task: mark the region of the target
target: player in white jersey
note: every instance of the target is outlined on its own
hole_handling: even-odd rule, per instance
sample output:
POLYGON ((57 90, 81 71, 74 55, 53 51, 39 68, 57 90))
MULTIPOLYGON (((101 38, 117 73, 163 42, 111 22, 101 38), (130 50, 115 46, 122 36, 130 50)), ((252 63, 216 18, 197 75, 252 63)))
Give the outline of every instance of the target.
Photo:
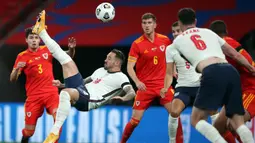
MULTIPOLYGON (((181 113, 186 107, 191 106, 193 105, 198 89, 200 85, 200 80, 201 74, 197 73, 194 68, 189 62, 184 59, 182 55, 174 48, 173 49, 171 45, 169 45, 166 50, 166 56, 167 70, 165 78, 164 86, 165 87, 161 89, 161 97, 165 98, 164 97, 166 92, 172 83, 174 72, 174 65, 176 66, 178 74, 177 83, 175 87, 175 91, 174 98, 171 104, 171 112, 169 118, 169 131, 170 143, 175 143, 176 141, 176 132, 178 125, 178 119, 181 113)), ((177 22, 173 23, 172 26, 172 32, 174 39, 179 35, 183 33, 182 32, 179 25, 177 20, 177 22)), ((217 116, 217 114, 213 113, 211 117, 212 121, 214 122, 217 116)))
MULTIPOLYGON (((57 111, 56 120, 49 134, 44 143, 53 143, 58 140, 59 136, 59 132, 71 109, 71 102, 75 108, 81 111, 88 111, 90 102, 91 102, 90 98, 90 94, 87 89, 75 63, 48 34, 45 28, 45 11, 42 11, 39 16, 35 25, 33 29, 33 33, 38 34, 47 47, 50 51, 55 59, 57 59, 62 66, 64 79, 65 79, 65 89, 61 90, 59 98, 59 105, 57 111)), ((126 93, 125 97, 127 97, 131 99, 135 96, 135 92, 130 84, 128 84, 128 78, 123 74, 121 74, 121 66, 125 60, 124 55, 121 51, 117 50, 112 50, 107 56, 104 67, 108 71, 99 71, 95 73, 92 77, 88 78, 88 81, 94 81, 94 85, 88 86, 92 95, 96 94, 96 90, 101 91, 100 94, 108 93, 108 91, 113 91, 121 89, 126 93), (107 77, 107 72, 112 73, 115 72, 115 77, 119 82, 111 82, 110 76, 107 77), (99 88, 104 88, 102 89, 92 89, 92 87, 99 88), (104 82, 105 78, 108 81, 104 82)), ((106 96, 102 95, 103 98, 97 96, 100 100, 105 100, 109 99, 106 96)), ((98 106, 95 104, 91 104, 91 109, 98 106)))
MULTIPOLYGON (((213 126, 206 122, 209 112, 216 111, 220 106, 224 105, 219 116, 228 116, 230 123, 234 128, 244 143, 254 143, 251 131, 245 126, 243 117, 244 113, 244 109, 242 103, 240 77, 238 73, 234 67, 227 63, 224 53, 246 67, 250 72, 254 73, 255 69, 241 54, 237 52, 221 38, 216 34, 210 30, 196 27, 196 15, 193 9, 187 8, 183 8, 178 13, 179 24, 183 32, 182 34, 175 39, 172 45, 178 51, 190 62, 197 72, 202 73, 201 82, 193 107, 191 121, 193 126, 210 141, 215 143, 216 142, 224 143, 226 142, 216 129, 213 126)), ((217 120, 216 118, 215 125, 217 120)))
MULTIPOLYGON (((90 76, 84 79, 85 86, 90 96, 88 110, 96 109, 97 108, 105 104, 111 100, 109 99, 116 99, 121 98, 123 102, 124 101, 128 101, 134 98, 135 94, 132 95, 134 96, 126 96, 122 97, 119 95, 122 95, 126 87, 124 86, 130 86, 130 84, 129 80, 125 74, 120 71, 115 72, 111 72, 107 70, 107 60, 105 63, 105 67, 102 67, 94 71, 94 73, 90 76)), ((59 88, 63 88, 66 86, 59 81, 60 80, 53 80, 53 85, 58 87, 59 88)), ((112 52, 119 51, 115 49, 114 49, 112 52)))
MULTIPOLYGON (((77 94, 72 93, 72 90, 76 90, 74 89, 64 90, 68 92, 70 96, 70 101, 75 108, 80 111, 87 111, 98 108, 98 107, 102 106, 107 103, 112 99, 115 99, 115 97, 120 98, 124 101, 128 101, 134 98, 135 96, 135 92, 129 81, 128 77, 123 73, 121 71, 121 66, 125 60, 124 55, 121 51, 114 49, 106 56, 104 67, 98 69, 90 76, 85 79, 84 80, 85 87, 86 91, 83 91, 85 95, 87 94, 88 96, 77 96, 77 94), (119 97, 124 94, 125 95, 124 97, 119 97)), ((53 81, 55 86, 61 86, 59 81, 58 80, 54 81, 53 81)), ((54 124, 53 129, 54 127, 57 124, 54 124)), ((61 108, 60 105, 59 108, 61 108)))

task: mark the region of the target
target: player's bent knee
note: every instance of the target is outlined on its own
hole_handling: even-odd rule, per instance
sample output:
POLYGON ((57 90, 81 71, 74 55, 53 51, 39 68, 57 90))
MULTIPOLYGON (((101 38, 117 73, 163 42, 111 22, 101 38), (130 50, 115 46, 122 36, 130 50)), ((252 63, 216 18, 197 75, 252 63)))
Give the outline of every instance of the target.
POLYGON ((79 73, 78 69, 74 61, 71 61, 67 62, 68 63, 62 65, 63 71, 65 73, 66 77, 70 77, 79 73))
POLYGON ((71 98, 69 92, 68 91, 64 89, 64 91, 63 89, 60 93, 60 102, 64 100, 69 100, 69 102, 71 98))
POLYGON ((22 135, 26 137, 30 137, 33 136, 34 132, 36 131, 34 130, 23 129, 22 131, 22 135))
POLYGON ((142 120, 141 119, 144 113, 144 110, 133 110, 132 117, 133 118, 138 120, 142 120))
POLYGON ((199 109, 195 107, 193 107, 191 117, 191 124, 195 127, 196 124, 201 120, 206 120, 204 116, 204 112, 199 109))
POLYGON ((245 109, 244 122, 250 121, 252 118, 251 114, 246 110, 245 109))
POLYGON ((192 115, 191 119, 191 123, 194 128, 196 125, 200 120, 201 119, 194 118, 192 115))
POLYGON ((71 94, 68 94, 70 93, 66 90, 61 90, 60 94, 59 95, 59 100, 60 104, 62 102, 72 102, 72 98, 71 94))
POLYGON ((180 111, 176 110, 173 110, 172 108, 171 112, 171 116, 175 118, 179 117, 180 115, 180 111))
POLYGON ((217 110, 212 110, 214 111, 209 111, 209 115, 211 115, 211 116, 219 113, 218 112, 217 110))
POLYGON ((79 93, 77 89, 71 88, 68 88, 61 90, 64 91, 68 93, 70 98, 71 99, 69 100, 74 102, 78 100, 79 98, 79 93))

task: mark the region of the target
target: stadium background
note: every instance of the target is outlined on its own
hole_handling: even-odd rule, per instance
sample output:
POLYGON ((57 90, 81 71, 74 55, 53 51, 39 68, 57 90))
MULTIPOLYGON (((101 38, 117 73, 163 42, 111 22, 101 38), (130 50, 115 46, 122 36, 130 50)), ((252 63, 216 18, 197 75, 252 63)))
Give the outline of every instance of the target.
MULTIPOLYGON (((253 0, 156 0, 115 0, 109 1, 115 6, 116 12, 116 17, 111 23, 103 23, 95 18, 95 7, 103 1, 85 0, 39 0, 35 2, 27 0, 13 0, 8 2, 3 2, 0 7, 0 81, 0 89, 1 93, 0 100, 0 141, 9 142, 19 141, 21 136, 21 130, 23 126, 24 111, 22 106, 26 98, 24 87, 25 79, 24 74, 16 84, 9 82, 9 76, 17 54, 27 48, 25 41, 24 28, 34 25, 36 14, 45 7, 47 14, 46 21, 49 33, 65 50, 67 47, 67 41, 68 37, 75 37, 77 41, 76 54, 74 59, 83 77, 89 76, 94 70, 102 66, 106 55, 111 49, 116 48, 122 50, 127 56, 132 41, 139 37, 142 33, 141 24, 141 15, 146 12, 153 12, 157 17, 158 28, 155 30, 159 33, 164 34, 172 38, 171 33, 171 24, 177 20, 177 13, 180 8, 185 7, 191 7, 197 11, 198 27, 208 27, 211 21, 219 19, 223 20, 227 23, 229 35, 234 38, 240 41, 244 48, 255 58, 254 50, 255 42, 255 19, 255 1, 253 0)), ((66 142, 118 142, 122 131, 131 114, 132 101, 118 106, 108 106, 94 111, 90 113, 79 113, 74 110, 65 124, 61 141, 66 142)), ((155 102, 154 107, 149 110, 131 138, 129 143, 148 142, 167 142, 167 113, 155 102)), ((190 127, 189 120, 190 109, 187 109, 183 115, 186 142, 206 142, 206 140, 190 127)), ((44 115, 40 122, 35 135, 32 140, 35 142, 41 142, 46 135, 51 125, 52 121, 48 120, 48 116, 44 115)), ((61 68, 58 62, 54 61, 54 74, 57 79, 63 80, 61 68)), ((248 125, 254 129, 253 121, 248 125)), ((124 64, 123 70, 126 74, 126 68, 124 64)))

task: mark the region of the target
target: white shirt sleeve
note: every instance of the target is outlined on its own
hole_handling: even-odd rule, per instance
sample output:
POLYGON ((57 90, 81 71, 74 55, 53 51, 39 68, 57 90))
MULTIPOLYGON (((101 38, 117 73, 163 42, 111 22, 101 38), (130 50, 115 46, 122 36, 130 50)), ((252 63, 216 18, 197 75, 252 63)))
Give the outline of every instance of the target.
POLYGON ((217 35, 216 35, 220 44, 221 47, 227 42, 222 38, 217 35))
POLYGON ((119 81, 121 87, 123 90, 125 86, 130 85, 130 82, 128 78, 125 74, 121 73, 123 74, 120 74, 119 81))
POLYGON ((174 62, 173 56, 176 51, 177 53, 177 51, 174 46, 174 44, 170 44, 172 45, 167 46, 166 51, 165 55, 166 53, 166 63, 170 63, 174 62))
POLYGON ((219 36, 214 32, 208 29, 213 35, 217 38, 220 45, 222 47, 226 42, 224 39, 219 36))

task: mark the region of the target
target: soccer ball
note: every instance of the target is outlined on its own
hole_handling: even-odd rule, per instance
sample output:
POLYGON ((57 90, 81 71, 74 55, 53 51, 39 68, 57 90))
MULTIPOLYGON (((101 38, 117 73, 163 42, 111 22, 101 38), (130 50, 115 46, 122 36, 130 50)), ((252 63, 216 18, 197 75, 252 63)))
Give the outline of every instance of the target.
POLYGON ((107 2, 104 2, 97 6, 95 13, 97 18, 98 19, 104 22, 108 22, 112 20, 113 20, 113 19, 115 16, 115 10, 113 6, 111 6, 113 5, 107 2))

